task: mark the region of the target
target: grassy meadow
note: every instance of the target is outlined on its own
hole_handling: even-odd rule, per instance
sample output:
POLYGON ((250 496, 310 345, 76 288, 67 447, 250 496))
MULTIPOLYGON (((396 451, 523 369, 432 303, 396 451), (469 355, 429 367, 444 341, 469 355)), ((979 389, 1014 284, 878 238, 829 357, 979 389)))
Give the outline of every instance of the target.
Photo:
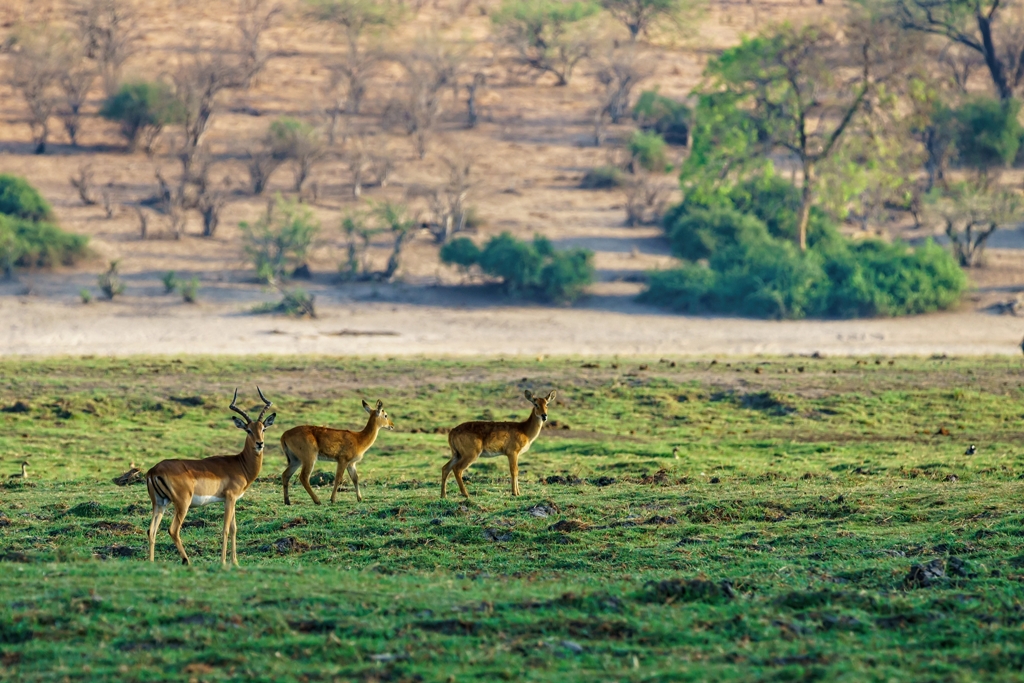
POLYGON ((1022 510, 1024 365, 1019 358, 898 358, 602 359, 388 360, 253 358, 0 360, 0 680, 679 681, 755 680, 1024 681, 1024 514, 1022 510), (118 486, 111 481, 133 462, 145 468, 166 457, 199 457, 240 451, 243 439, 226 410, 236 384, 244 406, 257 405, 256 382, 276 405, 262 474, 238 506, 239 568, 225 571, 219 563, 222 506, 191 509, 182 537, 195 565, 182 568, 163 523, 155 563, 144 562, 150 506, 144 485, 118 486), (294 479, 292 507, 283 506, 279 476, 284 463, 276 437, 298 423, 362 427, 360 399, 383 400, 397 431, 383 433, 359 467, 364 503, 345 485, 336 504, 316 507, 294 479), (448 454, 444 429, 464 420, 526 417, 524 390, 545 391, 558 389, 549 426, 521 461, 521 498, 511 498, 505 459, 480 461, 467 472, 468 505, 451 481, 447 501, 439 501, 439 471, 448 454), (8 479, 28 460, 29 480, 8 479))

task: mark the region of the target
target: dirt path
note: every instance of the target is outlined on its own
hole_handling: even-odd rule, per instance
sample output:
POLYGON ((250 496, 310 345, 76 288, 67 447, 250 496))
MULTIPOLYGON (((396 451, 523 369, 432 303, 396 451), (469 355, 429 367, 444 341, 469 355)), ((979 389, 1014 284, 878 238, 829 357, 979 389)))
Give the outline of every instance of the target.
POLYGON ((238 304, 156 305, 144 302, 73 304, 33 297, 1 297, 0 302, 0 355, 57 356, 61 355, 206 354, 326 354, 459 356, 464 355, 618 355, 631 356, 686 355, 808 354, 849 355, 1018 354, 1024 320, 972 311, 889 320, 779 322, 741 319, 666 315, 632 304, 611 305, 607 299, 594 299, 589 307, 569 309, 534 307, 448 307, 411 303, 367 302, 330 302, 321 306, 318 320, 304 320, 247 314, 238 304))

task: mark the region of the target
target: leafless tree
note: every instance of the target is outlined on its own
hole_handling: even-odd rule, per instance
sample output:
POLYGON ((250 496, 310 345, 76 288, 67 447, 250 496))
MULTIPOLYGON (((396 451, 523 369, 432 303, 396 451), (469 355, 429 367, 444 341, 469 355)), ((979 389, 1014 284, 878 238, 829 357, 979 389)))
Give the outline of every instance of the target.
POLYGON ((267 141, 263 140, 250 146, 247 151, 246 166, 249 173, 251 193, 255 195, 262 195, 266 188, 274 171, 280 166, 283 160, 277 157, 267 141))
POLYGON ((121 73, 124 64, 138 49, 138 45, 142 37, 136 8, 132 0, 77 0, 73 3, 71 15, 77 27, 79 37, 85 48, 86 55, 97 63, 107 96, 114 94, 119 86, 121 73))
POLYGON ((599 146, 603 143, 605 126, 608 121, 617 124, 629 112, 633 90, 654 72, 653 64, 648 56, 633 44, 625 46, 613 46, 597 61, 594 76, 598 84, 597 97, 597 106, 594 118, 594 133, 595 145, 599 146))
POLYGON ((421 159, 425 157, 429 137, 433 131, 443 110, 444 94, 455 85, 465 57, 465 52, 462 46, 443 41, 435 37, 419 40, 413 49, 395 58, 406 72, 405 94, 391 103, 385 113, 385 123, 402 126, 408 135, 415 136, 418 155, 421 159))
POLYGON ((315 165, 325 157, 327 150, 321 132, 313 126, 305 122, 289 118, 275 120, 271 126, 269 134, 270 144, 275 156, 280 160, 292 160, 295 180, 294 190, 299 193, 315 165))
POLYGON ((358 114, 365 95, 368 80, 380 63, 378 51, 367 48, 364 44, 366 35, 374 31, 386 29, 392 25, 400 12, 399 4, 391 0, 309 0, 308 5, 308 16, 315 21, 331 26, 338 34, 345 47, 345 54, 341 58, 328 60, 325 65, 332 74, 332 90, 344 87, 345 109, 348 114, 358 114))
POLYGON ((474 128, 478 121, 478 105, 477 100, 478 92, 486 86, 486 77, 481 71, 473 74, 468 83, 464 86, 467 93, 467 128, 474 128))
POLYGON ((71 176, 69 179, 70 184, 76 189, 84 205, 95 205, 96 201, 92 194, 93 182, 93 173, 91 164, 85 163, 79 166, 77 176, 71 176))
POLYGON ((146 240, 148 235, 148 220, 141 206, 132 206, 136 214, 139 222, 140 239, 146 240))
POLYGON ((349 138, 344 157, 352 177, 352 188, 353 198, 358 200, 362 194, 362 188, 366 183, 368 175, 371 169, 371 158, 362 135, 357 135, 349 138))
POLYGON ((667 199, 667 190, 647 170, 639 169, 629 180, 624 187, 626 216, 626 224, 631 227, 640 225, 655 224, 660 221, 667 199))
POLYGON ((249 87, 262 70, 272 55, 264 46, 264 35, 272 25, 274 20, 282 11, 282 6, 271 0, 239 0, 237 25, 238 31, 238 51, 241 56, 240 66, 243 76, 244 87, 249 87))
POLYGON ((443 244, 455 234, 464 230, 467 214, 466 200, 472 186, 471 177, 473 158, 464 150, 457 150, 441 159, 447 168, 447 182, 433 188, 429 196, 431 219, 428 226, 437 243, 443 244))
POLYGON ((35 153, 40 154, 45 152, 50 132, 49 123, 61 101, 60 80, 66 65, 66 43, 62 36, 49 27, 44 26, 20 35, 18 41, 20 49, 12 54, 12 67, 7 77, 12 88, 19 92, 27 105, 35 153))
POLYGON ((174 76, 174 81, 176 93, 184 108, 184 140, 179 151, 186 173, 193 164, 214 111, 220 94, 228 90, 242 88, 248 80, 248 73, 232 56, 221 50, 203 50, 196 47, 180 65, 174 76))
POLYGON ((65 63, 65 68, 60 77, 59 82, 63 97, 57 107, 57 114, 61 121, 72 145, 77 146, 77 137, 81 123, 81 110, 86 101, 88 93, 96 79, 97 74, 90 64, 83 59, 84 55, 76 51, 68 55, 69 59, 65 63))

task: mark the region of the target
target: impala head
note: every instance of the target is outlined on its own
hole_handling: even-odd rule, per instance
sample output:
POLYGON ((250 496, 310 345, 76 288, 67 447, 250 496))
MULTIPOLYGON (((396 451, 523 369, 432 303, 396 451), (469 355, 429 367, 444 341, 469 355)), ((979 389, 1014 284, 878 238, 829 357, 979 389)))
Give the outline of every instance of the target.
POLYGON ((546 422, 548 418, 548 406, 549 402, 553 401, 557 392, 553 390, 544 398, 536 396, 529 390, 525 390, 525 396, 533 405, 536 412, 543 422, 546 422))
POLYGON ((377 401, 375 407, 371 407, 364 399, 362 402, 363 409, 372 416, 378 429, 394 430, 394 425, 384 409, 381 399, 377 401))
POLYGON ((257 390, 264 406, 257 420, 252 420, 246 412, 236 406, 237 396, 237 389, 236 387, 230 409, 242 416, 243 420, 237 417, 233 418, 236 426, 246 432, 251 439, 255 450, 258 454, 263 452, 264 444, 264 430, 273 425, 277 414, 273 413, 264 419, 265 412, 273 405, 262 393, 257 385, 257 390))

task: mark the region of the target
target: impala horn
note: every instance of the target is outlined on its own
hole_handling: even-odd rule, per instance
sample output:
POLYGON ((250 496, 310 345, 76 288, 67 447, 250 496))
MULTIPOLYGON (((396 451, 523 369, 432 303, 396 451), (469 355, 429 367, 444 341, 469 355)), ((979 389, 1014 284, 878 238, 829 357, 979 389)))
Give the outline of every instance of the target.
POLYGON ((239 414, 245 419, 247 423, 252 422, 248 414, 244 411, 236 406, 237 394, 237 387, 234 392, 233 399, 229 407, 229 409, 239 414))
POLYGON ((267 410, 274 404, 267 399, 262 393, 260 389, 257 384, 257 390, 259 395, 261 399, 265 404, 256 422, 261 422, 267 410))

